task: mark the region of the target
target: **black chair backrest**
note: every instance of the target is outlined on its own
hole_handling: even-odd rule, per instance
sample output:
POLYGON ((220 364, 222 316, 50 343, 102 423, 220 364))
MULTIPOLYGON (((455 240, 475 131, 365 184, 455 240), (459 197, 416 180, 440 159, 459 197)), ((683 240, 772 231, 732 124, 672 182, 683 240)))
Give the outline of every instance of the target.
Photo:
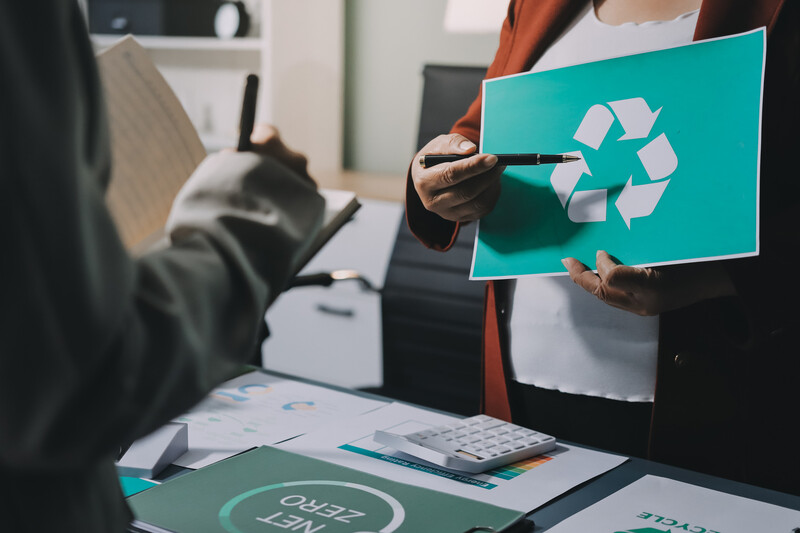
POLYGON ((417 151, 439 134, 448 133, 455 122, 466 113, 468 107, 478 95, 481 82, 486 72, 486 67, 427 65, 423 69, 423 77, 424 81, 418 135, 417 151))
MULTIPOLYGON (((454 246, 446 253, 428 250, 411 234, 405 222, 401 221, 382 293, 383 350, 383 393, 395 398, 464 415, 476 414, 479 410, 480 392, 481 338, 484 283, 468 280, 476 225, 463 227, 454 246)), ((448 132, 457 119, 461 117, 477 95, 486 68, 427 65, 423 70, 424 84, 418 142, 419 149, 437 135, 448 132)))

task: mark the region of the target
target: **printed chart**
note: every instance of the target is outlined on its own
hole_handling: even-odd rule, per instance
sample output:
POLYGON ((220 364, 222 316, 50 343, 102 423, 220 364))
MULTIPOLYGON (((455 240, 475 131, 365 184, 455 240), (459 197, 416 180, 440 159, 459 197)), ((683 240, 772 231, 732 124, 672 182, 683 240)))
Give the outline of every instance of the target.
POLYGON ((177 460, 176 464, 191 468, 199 468, 253 447, 277 443, 320 427, 325 424, 372 410, 385 404, 381 402, 293 380, 275 377, 261 372, 251 372, 229 381, 213 391, 206 399, 188 413, 176 418, 176 422, 187 423, 189 431, 189 452, 177 460))

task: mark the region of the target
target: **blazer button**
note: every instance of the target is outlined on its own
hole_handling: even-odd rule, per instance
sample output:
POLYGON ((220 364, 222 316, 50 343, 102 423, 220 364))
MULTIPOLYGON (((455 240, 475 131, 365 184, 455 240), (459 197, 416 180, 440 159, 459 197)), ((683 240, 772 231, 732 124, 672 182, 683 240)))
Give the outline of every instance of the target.
POLYGON ((687 353, 678 353, 674 358, 674 363, 677 368, 682 369, 686 368, 691 363, 691 356, 687 353))

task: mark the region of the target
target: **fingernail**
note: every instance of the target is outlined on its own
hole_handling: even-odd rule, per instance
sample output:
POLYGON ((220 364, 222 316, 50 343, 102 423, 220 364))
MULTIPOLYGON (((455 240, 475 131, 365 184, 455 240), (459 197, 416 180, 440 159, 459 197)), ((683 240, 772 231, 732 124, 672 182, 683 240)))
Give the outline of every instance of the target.
POLYGON ((484 166, 488 168, 494 167, 497 163, 498 159, 496 155, 492 154, 488 154, 488 156, 484 158, 483 163, 484 166))
POLYGON ((567 259, 566 258, 562 258, 564 259, 561 259, 562 264, 567 268, 569 268, 569 263, 567 259))
POLYGON ((467 151, 475 147, 475 144, 470 141, 467 140, 460 142, 459 149, 463 151, 467 151))

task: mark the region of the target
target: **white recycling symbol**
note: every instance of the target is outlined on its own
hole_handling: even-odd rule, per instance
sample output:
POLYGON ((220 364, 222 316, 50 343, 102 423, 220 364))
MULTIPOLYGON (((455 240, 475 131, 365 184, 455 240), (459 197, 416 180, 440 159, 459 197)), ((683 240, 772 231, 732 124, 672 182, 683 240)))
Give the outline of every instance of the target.
MULTIPOLYGON (((666 179, 677 169, 678 159, 665 134, 661 133, 639 150, 637 154, 652 183, 632 185, 632 173, 614 205, 630 230, 630 219, 648 216, 654 211, 670 180, 666 179)), ((599 149, 614 121, 616 116, 625 132, 618 140, 647 139, 662 108, 652 111, 642 97, 628 99, 593 105, 587 111, 573 138, 593 150, 599 149)), ((555 165, 550 181, 570 220, 577 223, 604 222, 607 217, 607 189, 584 190, 574 191, 583 174, 593 175, 581 150, 567 153, 581 157, 580 161, 555 165)))

